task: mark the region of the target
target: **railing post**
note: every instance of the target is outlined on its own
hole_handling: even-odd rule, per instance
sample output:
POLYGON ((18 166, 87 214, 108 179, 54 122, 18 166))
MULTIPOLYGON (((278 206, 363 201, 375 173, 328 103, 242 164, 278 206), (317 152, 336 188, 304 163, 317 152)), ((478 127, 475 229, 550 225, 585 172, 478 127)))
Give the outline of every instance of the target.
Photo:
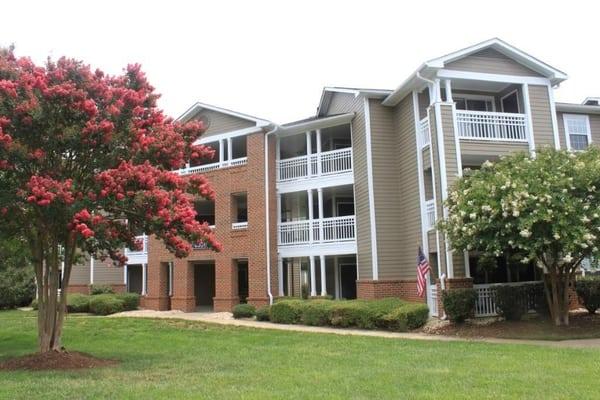
POLYGON ((308 213, 309 225, 308 223, 309 229, 309 243, 313 243, 314 238, 313 227, 313 221, 314 217, 313 212, 313 202, 312 189, 308 189, 307 191, 308 201, 308 213))
POLYGON ((227 163, 230 164, 233 156, 232 147, 232 139, 233 138, 229 137, 227 139, 227 163))
POLYGON ((325 296, 327 295, 326 284, 326 270, 325 255, 320 255, 321 283, 321 296, 325 296))

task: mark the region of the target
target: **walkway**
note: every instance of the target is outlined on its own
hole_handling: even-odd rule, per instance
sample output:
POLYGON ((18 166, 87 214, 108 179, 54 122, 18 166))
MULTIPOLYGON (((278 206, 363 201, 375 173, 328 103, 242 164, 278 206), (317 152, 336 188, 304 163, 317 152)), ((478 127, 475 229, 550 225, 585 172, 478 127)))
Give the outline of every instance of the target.
POLYGON ((405 333, 376 330, 345 329, 299 325, 277 324, 269 322, 263 322, 247 319, 234 319, 229 312, 214 313, 204 312, 186 313, 179 311, 168 311, 136 310, 111 315, 110 317, 129 317, 152 318, 177 319, 224 325, 263 329, 268 329, 288 331, 331 334, 357 336, 365 336, 400 339, 421 340, 471 342, 477 342, 497 344, 517 344, 536 345, 561 348, 600 348, 600 339, 586 339, 555 341, 488 338, 465 338, 426 334, 422 333, 405 333))

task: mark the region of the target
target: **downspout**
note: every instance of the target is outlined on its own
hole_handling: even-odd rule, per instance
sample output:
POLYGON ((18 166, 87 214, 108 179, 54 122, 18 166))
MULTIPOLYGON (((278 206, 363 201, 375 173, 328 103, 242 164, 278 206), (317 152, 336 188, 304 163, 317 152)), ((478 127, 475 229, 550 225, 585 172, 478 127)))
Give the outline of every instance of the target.
POLYGON ((270 221, 269 198, 269 182, 268 178, 269 174, 269 165, 268 142, 269 135, 273 134, 280 128, 277 124, 273 129, 265 133, 264 140, 265 180, 265 223, 266 221, 265 238, 267 259, 266 263, 267 275, 267 292, 269 299, 269 304, 273 305, 273 296, 271 288, 271 270, 270 247, 270 221))

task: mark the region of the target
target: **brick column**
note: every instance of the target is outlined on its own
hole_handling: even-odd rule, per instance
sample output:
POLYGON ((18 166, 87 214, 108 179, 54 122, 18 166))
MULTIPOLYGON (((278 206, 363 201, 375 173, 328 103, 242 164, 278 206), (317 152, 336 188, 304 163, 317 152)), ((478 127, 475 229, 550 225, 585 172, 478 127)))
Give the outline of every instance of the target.
MULTIPOLYGON (((265 256, 249 258, 248 261, 249 294, 247 301, 254 306, 259 307, 268 304, 269 300, 267 294, 267 281, 265 263, 266 265, 266 257, 265 256)), ((277 265, 272 262, 271 265, 271 275, 272 279, 276 279, 278 275, 272 273, 277 270, 277 265)))
POLYGON ((238 276, 237 265, 233 260, 222 257, 218 257, 215 263, 215 284, 214 311, 218 312, 225 311, 230 311, 233 307, 239 303, 238 286, 238 276))
POLYGON ((161 311, 170 309, 170 299, 168 295, 167 280, 168 282, 168 272, 166 267, 161 263, 159 259, 150 259, 148 265, 148 292, 143 303, 146 308, 161 311))
POLYGON ((193 312, 196 308, 196 300, 194 290, 194 265, 184 260, 179 260, 179 259, 174 262, 173 273, 173 294, 171 298, 171 309, 176 310, 180 310, 186 312, 193 312))

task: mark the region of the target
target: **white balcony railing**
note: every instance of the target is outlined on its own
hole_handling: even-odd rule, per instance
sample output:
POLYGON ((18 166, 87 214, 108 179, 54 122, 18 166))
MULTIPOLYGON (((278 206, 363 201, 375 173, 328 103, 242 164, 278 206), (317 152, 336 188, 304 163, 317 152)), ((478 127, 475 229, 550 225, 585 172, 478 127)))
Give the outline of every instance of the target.
POLYGON ((459 138, 464 139, 523 142, 527 141, 527 118, 525 114, 474 111, 456 110, 456 122, 459 138))
POLYGON ((288 181, 313 177, 323 176, 346 173, 352 171, 352 148, 341 149, 311 154, 309 164, 309 156, 305 155, 281 160, 278 161, 277 176, 278 181, 288 181))
MULTIPOLYGON (((479 284, 473 285, 478 295, 475 308, 475 317, 495 316, 499 314, 497 312, 496 295, 496 288, 500 286, 521 286, 523 285, 540 283, 540 281, 529 281, 527 282, 504 283, 488 284, 479 284)), ((520 299, 527 307, 528 311, 534 310, 535 304, 534 291, 525 291, 521 294, 526 297, 520 299)))
POLYGON ((238 159, 226 160, 222 162, 217 162, 198 166, 188 167, 180 169, 176 171, 181 175, 186 175, 199 173, 203 173, 223 168, 243 165, 247 164, 247 157, 236 158, 238 159))
POLYGON ((418 125, 418 136, 420 143, 420 147, 423 148, 429 145, 431 141, 431 136, 430 132, 429 119, 430 118, 426 117, 421 120, 420 121, 418 125))
POLYGON ((134 250, 126 248, 125 251, 125 255, 128 259, 128 264, 140 264, 147 263, 148 253, 148 235, 140 235, 136 236, 136 240, 142 241, 142 248, 139 250, 134 250))
POLYGON ((351 241, 356 239, 355 216, 344 216, 342 217, 336 217, 319 219, 285 222, 279 224, 278 229, 279 245, 299 245, 351 241))
POLYGON ((435 226, 435 202, 432 198, 432 200, 428 200, 425 202, 426 222, 426 226, 427 230, 432 230, 435 226))

